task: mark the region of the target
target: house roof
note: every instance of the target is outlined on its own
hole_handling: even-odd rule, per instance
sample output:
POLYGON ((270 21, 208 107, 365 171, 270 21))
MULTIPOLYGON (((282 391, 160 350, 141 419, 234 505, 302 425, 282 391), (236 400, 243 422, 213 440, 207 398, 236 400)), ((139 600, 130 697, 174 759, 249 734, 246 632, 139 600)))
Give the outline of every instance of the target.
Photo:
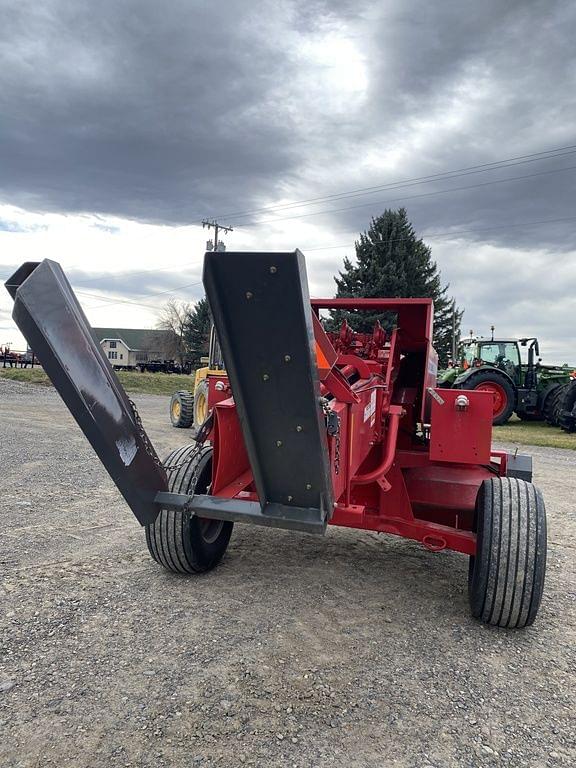
POLYGON ((131 350, 135 351, 145 348, 149 348, 155 344, 161 345, 167 342, 173 338, 173 332, 168 330, 148 329, 104 328, 92 328, 99 342, 101 342, 106 339, 121 340, 131 350))

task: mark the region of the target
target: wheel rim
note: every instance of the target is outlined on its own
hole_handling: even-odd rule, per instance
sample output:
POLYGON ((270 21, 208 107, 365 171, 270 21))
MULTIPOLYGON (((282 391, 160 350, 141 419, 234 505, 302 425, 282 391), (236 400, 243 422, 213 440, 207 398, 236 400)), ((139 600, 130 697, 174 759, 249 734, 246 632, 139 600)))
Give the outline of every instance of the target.
POLYGON ((199 516, 198 521, 200 525, 200 529, 203 540, 207 543, 214 543, 222 530, 224 521, 205 518, 200 518, 199 516))
POLYGON ((203 424, 207 417, 207 400, 203 392, 197 394, 196 401, 196 423, 200 425, 203 424))
POLYGON ((174 420, 178 420, 180 418, 181 412, 181 405, 179 401, 175 400, 172 404, 172 416, 174 420))
POLYGON ((484 382, 475 387, 475 390, 487 392, 491 393, 493 397, 493 417, 495 418, 501 415, 505 410, 507 406, 507 396, 503 387, 496 382, 488 381, 489 382, 484 382))

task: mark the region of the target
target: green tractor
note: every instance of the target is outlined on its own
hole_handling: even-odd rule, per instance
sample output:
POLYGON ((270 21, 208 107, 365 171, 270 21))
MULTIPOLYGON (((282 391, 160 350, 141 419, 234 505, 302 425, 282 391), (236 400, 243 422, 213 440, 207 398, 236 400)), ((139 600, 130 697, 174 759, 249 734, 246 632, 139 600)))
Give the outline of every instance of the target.
POLYGON ((575 375, 574 370, 568 366, 545 366, 540 363, 538 340, 534 337, 515 340, 476 337, 472 336, 459 343, 457 359, 445 370, 438 374, 438 387, 489 391, 494 397, 493 425, 504 425, 514 412, 523 420, 546 420, 552 423, 557 423, 566 391, 575 375), (527 347, 527 364, 521 361, 520 346, 527 347))

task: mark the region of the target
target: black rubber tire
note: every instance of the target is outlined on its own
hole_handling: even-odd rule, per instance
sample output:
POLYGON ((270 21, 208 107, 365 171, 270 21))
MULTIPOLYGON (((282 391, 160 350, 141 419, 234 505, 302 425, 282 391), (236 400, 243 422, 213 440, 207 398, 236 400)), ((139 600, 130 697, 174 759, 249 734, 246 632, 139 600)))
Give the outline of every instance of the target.
POLYGON ((557 419, 560 398, 564 390, 564 385, 559 385, 550 395, 545 405, 546 420, 549 425, 554 426, 558 426, 557 419))
POLYGON ((469 598, 472 615, 485 623, 506 628, 521 628, 533 624, 541 601, 544 584, 546 564, 546 516, 544 502, 540 491, 533 484, 516 478, 497 477, 489 480, 484 480, 479 490, 476 505, 477 555, 470 558, 469 573, 469 598))
POLYGON ((560 400, 558 411, 558 424, 565 432, 572 433, 576 431, 576 414, 574 414, 576 403, 576 381, 571 381, 569 384, 565 385, 563 395, 560 400))
MULTIPOLYGON (((233 527, 233 522, 202 519, 188 512, 168 510, 162 510, 154 523, 146 526, 146 541, 148 549, 154 560, 168 570, 181 573, 200 573, 213 569, 221 560, 228 546, 233 527)), ((211 481, 212 447, 200 447, 195 443, 173 451, 164 462, 165 466, 178 466, 177 470, 168 470, 169 491, 182 494, 206 493, 211 481)))
POLYGON ((515 407, 516 394, 513 386, 505 376, 495 371, 480 371, 471 375, 465 382, 457 387, 458 389, 473 390, 483 383, 494 382, 503 389, 506 395, 506 405, 503 411, 497 417, 493 418, 493 426, 499 426, 505 424, 513 414, 515 407))
POLYGON ((170 403, 170 417, 173 428, 191 428, 194 418, 194 399, 192 394, 187 391, 179 391, 172 395, 170 403), (179 412, 175 415, 174 410, 175 403, 179 405, 179 412))
POLYGON ((542 412, 544 420, 550 425, 554 425, 553 422, 556 399, 559 394, 559 391, 562 385, 558 384, 549 391, 543 404, 542 412))
POLYGON ((549 423, 552 426, 559 426, 560 415, 562 408, 562 404, 570 386, 570 382, 560 385, 553 395, 553 400, 551 404, 551 415, 549 423))

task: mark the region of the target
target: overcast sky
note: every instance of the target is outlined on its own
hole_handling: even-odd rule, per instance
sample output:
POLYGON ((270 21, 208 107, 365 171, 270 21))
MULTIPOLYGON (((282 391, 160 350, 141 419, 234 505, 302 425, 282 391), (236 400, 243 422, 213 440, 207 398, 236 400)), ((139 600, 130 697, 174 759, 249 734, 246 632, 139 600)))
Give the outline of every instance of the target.
MULTIPOLYGON (((402 206, 429 245, 453 296, 465 311, 464 328, 487 334, 493 322, 501 335, 539 335, 546 362, 576 362, 573 325, 576 314, 576 2, 547 0, 456 0, 433 3, 422 0, 285 0, 274 2, 246 0, 101 0, 96 6, 87 0, 0 0, 0 277, 7 277, 23 261, 54 257, 65 267, 94 326, 154 326, 157 308, 170 296, 194 300, 203 294, 199 273, 208 234, 198 223, 208 215, 235 226, 225 239, 230 250, 300 247, 306 253, 312 295, 334 294, 333 279, 345 254, 352 255, 354 239, 384 207, 402 206), (369 187, 378 188, 370 193, 346 194, 369 187)), ((0 297, 0 343, 23 344, 10 319, 11 301, 3 291, 0 297)))

